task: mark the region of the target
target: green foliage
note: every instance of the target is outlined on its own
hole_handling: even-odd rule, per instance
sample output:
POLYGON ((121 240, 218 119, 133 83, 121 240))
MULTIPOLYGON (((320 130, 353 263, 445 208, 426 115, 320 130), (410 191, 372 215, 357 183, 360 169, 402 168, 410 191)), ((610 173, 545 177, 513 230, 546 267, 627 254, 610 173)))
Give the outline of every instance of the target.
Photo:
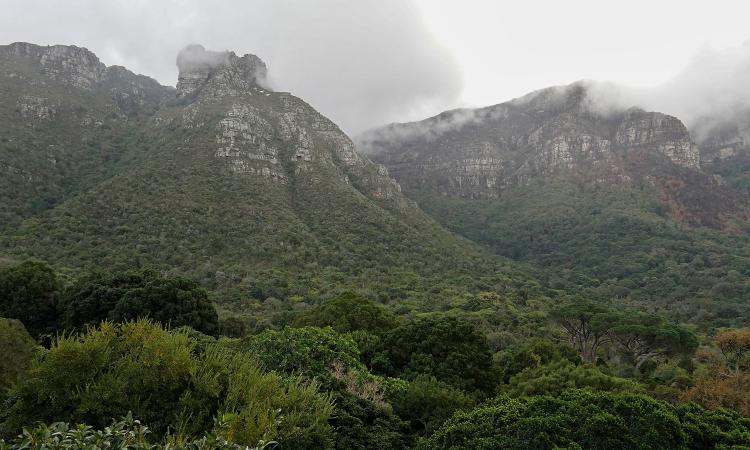
POLYGON ((676 407, 676 413, 687 436, 688 447, 692 449, 706 449, 710 448, 727 449, 741 449, 750 447, 750 418, 745 417, 734 411, 722 408, 713 410, 705 409, 692 403, 676 407))
POLYGON ((458 409, 467 409, 474 406, 474 401, 463 392, 445 383, 438 381, 433 377, 421 376, 408 383, 406 389, 399 391, 392 399, 394 410, 400 417, 410 423, 412 433, 419 435, 429 435, 436 429, 458 409))
POLYGON ((210 345, 198 356, 194 350, 195 344, 186 334, 168 331, 149 321, 115 324, 105 322, 81 336, 61 337, 43 358, 34 363, 17 391, 2 430, 5 436, 19 432, 22 426, 33 423, 59 421, 83 423, 102 429, 111 420, 131 412, 152 424, 156 437, 163 437, 170 431, 177 431, 180 435, 193 436, 211 428, 213 418, 219 418, 228 425, 227 434, 229 439, 240 444, 253 445, 260 440, 277 440, 284 443, 285 448, 327 448, 332 434, 327 422, 333 409, 330 399, 318 393, 316 385, 297 379, 287 379, 275 374, 263 373, 256 363, 243 354, 237 354, 216 345, 210 345))
POLYGON ((397 323, 394 314, 384 307, 376 304, 353 292, 345 292, 332 299, 326 301, 312 310, 300 314, 294 321, 294 326, 309 326, 324 327, 329 326, 340 333, 345 333, 360 330, 371 332, 381 332, 395 327, 397 323))
POLYGON ((336 408, 329 424, 336 430, 334 448, 341 450, 387 450, 405 448, 409 448, 413 438, 408 434, 408 425, 386 407, 342 389, 333 392, 333 398, 336 408))
MULTIPOLYGON (((565 392, 558 397, 548 396, 538 396, 518 399, 500 398, 491 403, 468 412, 458 412, 433 435, 421 443, 420 448, 439 449, 508 449, 577 448, 610 450, 625 449, 657 450, 664 449, 709 448, 713 447, 690 446, 690 438, 673 407, 666 403, 639 394, 598 392, 574 390, 565 392)), ((710 441, 713 445, 725 443, 721 441, 710 441)), ((740 441, 745 445, 750 445, 750 440, 740 441)), ((733 426, 740 420, 735 416, 733 426)))
MULTIPOLYGON (((186 450, 257 450, 270 449, 275 446, 275 442, 266 443, 261 441, 257 447, 252 448, 231 443, 215 431, 205 433, 202 437, 186 442, 179 442, 179 446, 173 444, 168 437, 166 445, 149 441, 150 430, 129 414, 120 420, 116 421, 102 430, 97 430, 90 426, 86 425, 71 426, 67 423, 59 422, 54 423, 49 426, 42 424, 32 429, 24 429, 21 435, 7 444, 0 439, 0 450, 16 450, 34 448, 54 450, 95 450, 106 448, 121 450, 164 450, 180 448, 186 450)), ((219 422, 217 428, 220 433, 226 425, 219 422)))
POLYGON ((667 322, 663 317, 636 311, 612 309, 605 304, 582 301, 573 301, 552 310, 551 315, 552 319, 562 326, 567 333, 570 343, 579 353, 586 363, 595 363, 600 348, 606 344, 614 344, 634 365, 637 373, 643 363, 662 356, 691 355, 698 346, 698 340, 694 333, 682 326, 667 322))
POLYGON ((97 273, 82 279, 66 290, 64 301, 65 310, 63 324, 64 328, 74 328, 81 329, 88 325, 95 325, 104 320, 119 322, 141 318, 149 318, 172 327, 187 326, 208 334, 216 334, 218 330, 218 314, 208 298, 207 292, 195 282, 186 278, 164 276, 155 271, 146 270, 117 273, 97 273))
POLYGON ((412 380, 423 374, 433 376, 437 379, 471 393, 477 391, 486 394, 492 393, 499 379, 492 361, 492 354, 484 336, 479 333, 471 323, 451 317, 426 316, 418 318, 404 323, 389 332, 384 333, 370 361, 370 365, 374 372, 412 380))
POLYGON ((296 328, 288 327, 281 330, 267 330, 255 336, 249 336, 234 344, 237 348, 251 355, 259 361, 269 370, 276 370, 290 374, 295 373, 301 374, 311 378, 319 378, 323 380, 328 380, 335 365, 340 365, 347 369, 367 371, 359 360, 359 353, 356 343, 349 337, 341 335, 329 327, 325 328, 310 327, 296 328))
POLYGON ((575 365, 567 361, 559 361, 550 364, 527 368, 510 378, 509 383, 502 387, 503 391, 512 396, 521 396, 542 395, 546 394, 557 395, 568 389, 583 388, 597 391, 620 392, 637 392, 643 390, 638 384, 630 380, 612 376, 604 373, 597 368, 584 365, 575 365))
POLYGON ((528 368, 534 368, 552 363, 563 361, 572 363, 576 363, 580 362, 580 357, 576 351, 568 346, 555 343, 545 339, 535 338, 527 341, 517 346, 500 353, 497 359, 502 371, 502 379, 503 383, 508 383, 512 377, 528 368))
MULTIPOLYGON (((506 189, 498 199, 476 200, 450 199, 430 191, 407 192, 426 212, 447 228, 489 248, 497 254, 540 267, 535 276, 543 283, 557 289, 571 291, 582 290, 590 297, 624 301, 654 310, 682 322, 690 322, 706 328, 743 326, 750 321, 750 307, 743 300, 750 292, 750 282, 745 275, 750 272, 750 238, 740 233, 729 233, 707 228, 688 228, 667 216, 670 206, 659 200, 658 195, 647 183, 634 186, 581 182, 576 178, 560 176, 540 179, 522 187, 506 189)), ((710 216, 714 205, 704 202, 690 214, 710 216)), ((701 191, 688 184, 693 200, 700 198, 701 191)))
POLYGON ((634 311, 621 313, 609 334, 612 339, 629 359, 635 363, 636 374, 644 363, 658 357, 682 355, 692 355, 698 346, 698 340, 694 333, 682 326, 667 322, 664 318, 656 315, 634 311))
POLYGON ((2 349, 2 357, 0 357, 0 404, 3 400, 7 390, 14 383, 26 372, 39 348, 36 342, 28 333, 20 321, 13 319, 0 318, 0 349, 2 349))
POLYGON ((36 337, 45 333, 51 333, 55 330, 58 318, 57 309, 57 297, 60 283, 53 269, 43 263, 28 261, 18 265, 0 270, 0 317, 14 318, 20 320, 31 334, 36 337))
POLYGON ((588 363, 595 363, 599 348, 609 340, 608 332, 617 324, 617 317, 615 312, 604 305, 583 301, 574 301, 554 309, 551 313, 552 319, 562 326, 568 335, 571 346, 578 351, 582 359, 588 363))

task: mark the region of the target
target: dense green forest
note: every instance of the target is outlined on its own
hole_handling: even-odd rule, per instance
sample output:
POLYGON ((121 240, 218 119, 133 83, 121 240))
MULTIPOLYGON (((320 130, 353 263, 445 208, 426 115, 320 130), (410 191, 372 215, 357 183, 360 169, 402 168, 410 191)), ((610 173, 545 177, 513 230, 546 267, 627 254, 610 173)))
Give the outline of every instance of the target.
POLYGON ((0 269, 0 342, 6 351, 0 365, 0 397, 4 406, 0 415, 1 448, 191 448, 200 449, 269 448, 292 449, 493 448, 530 449, 548 448, 667 449, 744 448, 750 445, 750 329, 703 330, 677 323, 666 317, 599 301, 506 297, 488 291, 441 300, 432 312, 386 305, 384 299, 345 290, 324 300, 299 297, 289 300, 294 306, 271 322, 220 314, 224 306, 196 281, 151 270, 81 273, 74 277, 38 262, 27 262, 0 269))
POLYGON ((618 185, 578 183, 565 177, 551 177, 545 180, 536 180, 527 186, 510 189, 497 199, 467 201, 458 199, 438 198, 428 192, 412 194, 423 208, 448 228, 486 246, 501 255, 538 266, 537 276, 553 289, 583 291, 586 296, 662 313, 680 321, 693 323, 702 328, 746 326, 750 320, 750 306, 746 301, 750 288, 747 276, 750 272, 750 242, 744 233, 728 233, 708 228, 690 228, 670 219, 668 206, 657 200, 649 189, 635 189, 618 185))

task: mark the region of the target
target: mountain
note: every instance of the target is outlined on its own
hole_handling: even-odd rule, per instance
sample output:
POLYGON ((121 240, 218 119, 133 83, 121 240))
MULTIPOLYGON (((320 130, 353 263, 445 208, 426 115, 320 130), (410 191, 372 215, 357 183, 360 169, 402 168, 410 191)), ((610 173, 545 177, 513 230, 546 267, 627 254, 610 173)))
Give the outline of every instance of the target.
POLYGON ((134 74, 119 66, 105 67, 94 54, 85 49, 71 46, 42 47, 25 43, 17 43, 0 47, 0 175, 0 228, 16 225, 19 221, 37 214, 94 185, 109 176, 117 165, 125 165, 130 157, 129 149, 134 127, 142 117, 154 112, 162 101, 172 95, 173 89, 161 86, 155 80, 134 74))
POLYGON ((706 324, 750 324, 750 307, 744 300, 750 291, 746 276, 750 271, 750 250, 747 196, 713 173, 703 169, 701 148, 693 141, 687 128, 676 117, 636 109, 602 112, 595 106, 584 81, 568 86, 545 89, 509 102, 484 108, 449 111, 420 122, 391 125, 365 133, 356 139, 374 160, 385 165, 403 188, 404 192, 443 225, 507 257, 539 265, 554 273, 553 287, 584 287, 591 295, 651 309, 663 309, 683 320, 706 324))
POLYGON ((740 110, 730 117, 706 117, 697 121, 692 130, 700 149, 703 161, 703 166, 706 171, 720 176, 732 187, 746 194, 750 192, 750 110, 740 110))
POLYGON ((175 90, 119 67, 106 67, 86 49, 62 46, 44 47, 20 43, 0 48, 0 137, 0 167, 5 175, 2 180, 4 231, 0 249, 12 258, 40 258, 65 267, 119 269, 151 265, 188 273, 209 283, 250 289, 260 276, 271 280, 265 284, 296 293, 319 293, 339 286, 362 289, 377 287, 385 296, 404 298, 416 295, 416 286, 427 286, 437 293, 443 285, 468 289, 467 275, 501 291, 515 281, 531 283, 508 264, 480 251, 476 246, 444 230, 401 194, 401 189, 384 168, 358 153, 352 141, 333 123, 302 100, 286 92, 275 92, 266 85, 266 66, 257 56, 208 51, 200 46, 189 46, 178 55, 179 79, 175 90))

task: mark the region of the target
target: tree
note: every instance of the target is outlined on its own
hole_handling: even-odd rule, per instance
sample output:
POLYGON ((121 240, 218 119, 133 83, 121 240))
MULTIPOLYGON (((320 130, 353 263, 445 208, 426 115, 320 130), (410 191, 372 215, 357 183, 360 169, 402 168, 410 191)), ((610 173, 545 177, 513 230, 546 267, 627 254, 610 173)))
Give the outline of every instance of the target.
POLYGON ((331 393, 336 409, 329 422, 336 431, 334 445, 336 449, 345 450, 385 450, 410 448, 413 438, 407 434, 409 425, 404 422, 386 405, 382 405, 347 391, 344 387, 334 388, 331 393))
POLYGON ((661 356, 673 356, 677 354, 692 355, 698 345, 698 341, 694 333, 684 327, 669 323, 662 317, 651 314, 636 312, 620 313, 615 323, 609 332, 612 341, 619 345, 626 355, 635 362, 636 374, 645 362, 661 356))
POLYGON ((0 317, 12 318, 20 320, 32 336, 37 337, 43 334, 53 333, 57 327, 58 313, 58 296, 61 285, 53 269, 44 263, 29 261, 0 271, 0 317))
POLYGON ((392 400, 394 411, 403 419, 409 421, 413 435, 429 435, 451 416, 456 410, 469 408, 474 405, 474 401, 468 397, 465 393, 458 389, 429 376, 419 376, 413 381, 409 382, 405 389, 395 393, 392 400))
POLYGON ((10 319, 0 318, 0 349, 2 349, 2 358, 0 358, 0 403, 2 403, 6 392, 16 381, 20 379, 30 366, 35 355, 39 349, 38 344, 28 333, 21 322, 15 319, 10 319))
POLYGON ((345 292, 323 303, 310 311, 304 312, 295 319, 294 325, 299 327, 304 326, 331 327, 340 333, 346 333, 359 330, 371 332, 382 332, 394 328, 397 324, 395 316, 386 308, 352 292, 345 292))
POLYGON ((76 283, 65 292, 64 327, 80 329, 88 325, 95 325, 104 320, 119 322, 141 318, 150 318, 171 327, 189 326, 208 335, 217 335, 219 328, 218 315, 206 292, 197 282, 181 277, 171 277, 163 276, 155 271, 146 270, 115 273, 97 273, 76 283))
POLYGON ((602 345, 611 342, 610 331, 616 319, 616 315, 606 307, 588 302, 582 302, 565 305, 552 311, 551 317, 564 328, 568 335, 571 346, 577 350, 585 362, 592 364, 596 362, 597 352, 602 345))
POLYGON ((750 355, 750 329, 728 329, 718 333, 715 339, 715 342, 725 359, 728 367, 736 373, 740 371, 741 365, 746 355, 750 355))
POLYGON ((708 408, 731 408, 745 415, 750 415, 750 373, 746 364, 747 356, 750 351, 750 330, 736 329, 727 329, 719 332, 715 338, 715 344, 723 358, 709 359, 708 367, 698 376, 692 386, 682 394, 681 400, 685 402, 696 402, 708 408))
POLYGON ((678 406, 675 411, 681 423, 686 435, 688 448, 692 449, 735 448, 739 449, 746 448, 750 445, 750 418, 732 410, 721 408, 712 410, 703 408, 694 403, 678 406))
MULTIPOLYGON (((468 412, 458 412, 434 434, 421 442, 419 448, 428 449, 489 449, 500 448, 509 450, 559 448, 668 450, 679 450, 687 448, 688 439, 677 414, 671 405, 640 394, 626 393, 596 392, 581 390, 572 390, 555 397, 547 395, 514 399, 502 397, 468 412)), ((750 438, 746 437, 745 443, 750 445, 750 438)))
POLYGON ((711 368, 708 372, 697 377, 692 386, 683 393, 680 399, 683 402, 695 402, 707 408, 713 409, 722 408, 729 408, 750 417, 750 381, 750 373, 743 372, 727 374, 716 368, 711 368))
POLYGON ((499 377, 492 361, 492 354, 484 336, 477 331, 471 323, 451 317, 428 316, 409 321, 384 334, 370 360, 370 366, 374 372, 414 380, 420 375, 428 375, 468 392, 478 391, 486 395, 493 392, 499 377))

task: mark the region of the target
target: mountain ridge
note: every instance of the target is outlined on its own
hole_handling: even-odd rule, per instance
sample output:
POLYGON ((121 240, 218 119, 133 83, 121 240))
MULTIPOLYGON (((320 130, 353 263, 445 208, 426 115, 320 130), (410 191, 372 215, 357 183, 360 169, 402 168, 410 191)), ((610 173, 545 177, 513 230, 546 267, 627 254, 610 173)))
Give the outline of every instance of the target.
POLYGON ((566 87, 548 88, 507 103, 474 110, 449 111, 420 122, 388 126, 356 138, 375 161, 385 165, 403 188, 403 192, 446 228, 484 246, 497 254, 551 271, 550 284, 563 289, 582 289, 590 295, 643 308, 659 308, 686 321, 698 323, 709 317, 731 324, 750 321, 750 310, 742 301, 750 286, 739 274, 750 273, 749 204, 746 196, 713 171, 711 162, 702 167, 699 148, 679 119, 664 114, 634 109, 600 112, 587 99, 585 82, 566 87))
MULTIPOLYGON (((81 70, 69 70, 72 80, 59 80, 60 72, 30 71, 24 81, 7 74, 17 72, 15 56, 2 63, 10 69, 0 73, 0 85, 13 82, 19 95, 45 85, 44 99, 59 101, 61 112, 85 108, 85 113, 31 117, 13 109, 0 109, 0 114, 8 118, 6 135, 23 128, 33 130, 38 147, 0 146, 0 163, 13 160, 16 167, 35 159, 44 160, 44 150, 55 145, 69 153, 58 157, 89 164, 90 181, 71 191, 53 177, 41 176, 26 180, 23 189, 32 204, 38 201, 37 191, 58 190, 60 194, 41 208, 25 208, 0 239, 0 247, 10 258, 41 258, 72 269, 103 267, 121 269, 151 265, 209 280, 228 273, 244 286, 258 274, 278 271, 289 284, 294 277, 309 281, 308 291, 330 290, 339 286, 366 285, 376 279, 406 296, 418 295, 413 283, 455 284, 462 275, 481 274, 502 291, 515 282, 535 284, 521 270, 482 251, 477 246, 444 230, 405 197, 386 169, 358 153, 353 142, 335 124, 291 93, 271 91, 261 82, 267 68, 259 58, 249 55, 240 57, 231 52, 211 52, 194 45, 181 54, 178 89, 155 90, 157 108, 140 108, 127 115, 110 89, 98 89, 99 84, 80 82, 81 70), (81 117, 98 113, 91 124, 82 125, 81 117), (99 154, 102 164, 92 163, 91 154, 99 154), (62 143, 55 132, 65 129, 62 143), (95 142, 91 148, 80 142, 95 142)), ((81 171, 61 171, 60 177, 79 180, 81 171)), ((93 58, 83 59, 100 73, 103 69, 93 58)), ((73 61, 84 50, 72 49, 73 61)), ((101 80, 98 74, 84 79, 101 80)), ((49 162, 50 174, 56 166, 49 162)))

